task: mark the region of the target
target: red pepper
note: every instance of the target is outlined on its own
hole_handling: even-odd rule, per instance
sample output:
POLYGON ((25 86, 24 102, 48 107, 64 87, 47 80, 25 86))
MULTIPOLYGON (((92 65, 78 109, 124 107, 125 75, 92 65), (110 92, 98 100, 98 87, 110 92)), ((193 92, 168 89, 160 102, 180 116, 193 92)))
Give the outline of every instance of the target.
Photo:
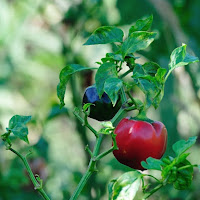
POLYGON ((120 121, 115 130, 117 146, 120 149, 112 151, 114 155, 119 162, 130 167, 134 169, 143 170, 145 169, 141 165, 141 161, 145 161, 148 157, 152 157, 158 159, 160 159, 164 153, 166 149, 167 141, 167 130, 164 124, 158 121, 155 121, 151 123, 146 121, 134 120, 125 118, 120 121))

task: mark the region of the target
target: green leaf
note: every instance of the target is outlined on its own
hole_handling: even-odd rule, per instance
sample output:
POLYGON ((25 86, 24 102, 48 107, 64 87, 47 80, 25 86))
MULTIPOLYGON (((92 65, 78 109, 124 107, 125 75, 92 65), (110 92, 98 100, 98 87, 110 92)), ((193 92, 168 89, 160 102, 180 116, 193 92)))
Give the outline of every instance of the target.
POLYGON ((98 131, 98 135, 99 134, 109 135, 113 133, 113 129, 107 128, 102 128, 98 131))
POLYGON ((146 159, 146 162, 144 161, 141 162, 142 166, 146 169, 151 169, 160 170, 161 172, 161 164, 162 164, 164 163, 160 160, 150 157, 146 159))
POLYGON ((107 128, 114 129, 114 127, 111 121, 106 121, 101 123, 103 127, 107 128))
POLYGON ((10 131, 17 137, 29 144, 28 137, 27 138, 28 133, 28 129, 26 125, 31 119, 31 116, 24 116, 16 115, 12 117, 9 122, 9 127, 6 129, 10 131))
POLYGON ((117 53, 108 53, 107 52, 106 57, 102 58, 101 60, 103 63, 110 62, 114 63, 116 61, 122 61, 123 63, 124 60, 121 54, 117 53))
POLYGON ((88 39, 84 45, 88 45, 103 44, 111 43, 116 42, 122 42, 124 34, 122 30, 116 27, 108 26, 102 26, 95 30, 92 34, 88 39))
POLYGON ((145 76, 140 78, 137 80, 137 84, 139 87, 144 93, 146 95, 147 105, 150 106, 153 104, 155 108, 157 108, 157 104, 160 102, 156 102, 156 98, 160 92, 161 90, 158 86, 158 84, 155 78, 156 77, 152 77, 149 75, 150 76, 145 76))
POLYGON ((165 75, 167 71, 167 70, 163 68, 159 68, 157 71, 157 72, 155 76, 156 81, 157 85, 157 89, 156 92, 157 92, 153 100, 152 105, 154 106, 155 110, 159 105, 164 95, 164 89, 165 75))
POLYGON ((97 132, 100 134, 106 134, 107 135, 112 134, 115 128, 115 126, 114 128, 112 122, 108 121, 107 122, 103 122, 101 123, 103 127, 104 128, 102 128, 97 132))
POLYGON ((129 35, 132 35, 130 34, 136 31, 145 31, 149 30, 152 24, 153 20, 153 15, 152 15, 150 16, 145 19, 140 19, 136 21, 136 23, 132 26, 131 27, 129 30, 129 35))
POLYGON ((29 144, 28 137, 27 138, 28 132, 28 128, 23 124, 17 123, 15 127, 12 129, 11 130, 13 134, 22 140, 29 144))
POLYGON ((107 79, 110 78, 117 78, 117 74, 116 65, 113 63, 107 62, 109 63, 103 63, 99 68, 97 71, 95 78, 96 85, 97 91, 99 95, 100 99, 104 91, 104 85, 107 79))
POLYGON ((66 89, 66 85, 71 77, 74 73, 79 72, 85 70, 97 69, 95 68, 83 67, 83 66, 76 64, 70 64, 72 65, 67 65, 66 67, 61 70, 59 77, 60 81, 58 85, 57 86, 57 95, 59 99, 61 104, 60 107, 61 108, 65 105, 64 100, 65 93, 66 89))
POLYGON ((113 53, 108 53, 107 55, 111 58, 113 58, 113 60, 118 61, 124 61, 122 55, 118 53, 117 54, 113 53))
MULTIPOLYGON (((186 160, 186 159, 189 154, 183 154, 175 158, 168 156, 162 159, 163 165, 162 163, 163 168, 162 171, 162 175, 163 179, 166 179, 170 175, 173 168, 176 167, 177 167, 177 165, 186 160)), ((174 181, 173 176, 173 174, 168 181, 168 182, 172 183, 169 181, 173 180, 172 182, 174 181)))
POLYGON ((133 71, 133 75, 134 81, 139 88, 143 91, 146 96, 148 106, 152 105, 156 108, 157 108, 161 101, 164 95, 164 77, 166 73, 167 70, 163 68, 161 68, 158 64, 151 62, 150 62, 145 65, 145 64, 142 66, 138 64, 135 67, 133 71))
POLYGON ((156 35, 156 33, 152 32, 140 31, 136 31, 138 32, 133 32, 124 42, 122 45, 122 49, 121 49, 123 57, 125 57, 127 54, 136 52, 137 51, 142 50, 148 47, 153 41, 156 35))
POLYGON ((175 181, 176 174, 171 174, 172 168, 175 166, 175 162, 172 162, 172 163, 166 166, 162 169, 162 173, 161 173, 163 180, 168 179, 168 183, 171 183, 175 181))
POLYGON ((191 184, 193 176, 193 167, 190 162, 186 159, 189 154, 190 153, 184 153, 186 154, 182 154, 175 158, 169 157, 168 156, 167 161, 168 162, 164 162, 164 159, 166 159, 166 158, 163 159, 162 159, 164 163, 166 165, 162 165, 163 167, 162 172, 161 176, 162 175, 163 180, 167 180, 167 183, 171 184, 172 182, 174 187, 174 188, 180 190, 184 190, 188 188, 191 184))
POLYGON ((123 63, 124 60, 121 54, 114 54, 113 57, 114 60, 117 61, 122 61, 123 63))
POLYGON ((116 181, 117 180, 111 180, 108 185, 109 199, 110 200, 112 200, 112 198, 113 186, 116 181))
POLYGON ((186 161, 186 158, 191 154, 189 153, 184 153, 175 158, 176 164, 178 164, 184 161, 185 159, 186 161))
POLYGON ((91 103, 87 103, 83 105, 83 111, 86 116, 90 116, 89 115, 91 111, 91 106, 95 106, 95 105, 91 103))
POLYGON ((91 103, 87 103, 83 105, 83 112, 85 112, 89 109, 91 105, 95 105, 91 103))
POLYGON ((21 123, 19 124, 24 124, 28 123, 31 119, 31 116, 26 116, 16 115, 12 117, 9 121, 9 129, 13 129, 16 125, 16 124, 21 123))
POLYGON ((104 87, 104 91, 106 92, 110 99, 114 107, 115 105, 116 104, 119 97, 119 92, 122 87, 123 87, 123 83, 121 79, 115 78, 108 78, 105 82, 104 87))
POLYGON ((169 178, 168 179, 168 183, 172 183, 176 180, 177 176, 177 172, 176 172, 178 167, 182 167, 183 166, 182 163, 185 163, 186 159, 189 154, 181 154, 181 155, 175 158, 170 157, 164 158, 162 160, 163 162, 162 167, 163 165, 162 175, 163 179, 169 178), (166 161, 167 159, 167 163, 166 161))
POLYGON ((149 74, 146 74, 144 69, 143 68, 140 64, 136 64, 134 68, 132 77, 135 79, 137 79, 145 76, 149 74))
POLYGON ((176 154, 178 156, 185 152, 186 151, 192 146, 195 144, 197 138, 195 135, 194 137, 190 137, 187 141, 183 140, 181 140, 177 142, 172 146, 173 150, 176 154))
POLYGON ((175 189, 180 190, 185 190, 189 188, 192 182, 193 176, 193 167, 190 162, 188 160, 184 160, 184 161, 178 164, 177 167, 178 168, 186 166, 190 166, 191 165, 191 167, 180 170, 178 170, 176 180, 173 185, 175 189))
POLYGON ((140 173, 137 171, 131 171, 126 173, 125 173, 117 179, 117 180, 114 184, 112 188, 113 188, 113 191, 111 200, 133 200, 140 186, 141 182, 141 173, 140 173))
POLYGON ((142 66, 142 67, 146 74, 148 74, 152 76, 156 76, 154 75, 158 72, 157 71, 160 67, 157 63, 153 62, 147 62, 143 65, 142 66))
POLYGON ((186 48, 187 46, 188 45, 184 44, 183 45, 179 47, 174 50, 173 51, 170 57, 169 70, 171 71, 178 67, 190 64, 191 63, 197 62, 200 60, 197 57, 190 55, 186 52, 186 48))
POLYGON ((164 68, 158 68, 158 69, 155 75, 156 79, 159 83, 164 83, 165 73, 166 75, 167 70, 164 68))

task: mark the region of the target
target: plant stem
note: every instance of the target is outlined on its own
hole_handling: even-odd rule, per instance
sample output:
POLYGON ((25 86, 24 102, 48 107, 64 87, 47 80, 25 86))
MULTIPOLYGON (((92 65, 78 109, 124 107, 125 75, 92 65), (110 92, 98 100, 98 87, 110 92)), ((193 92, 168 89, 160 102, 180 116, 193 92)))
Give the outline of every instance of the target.
POLYGON ((165 77, 165 83, 171 73, 172 71, 172 69, 170 69, 165 77))
POLYGON ((193 167, 197 167, 199 165, 188 165, 178 168, 178 172, 179 171, 193 167))
POLYGON ((50 199, 47 195, 43 189, 41 184, 39 184, 34 175, 30 167, 26 158, 26 157, 23 156, 18 152, 12 148, 10 146, 9 150, 16 154, 22 161, 24 164, 31 180, 34 186, 34 189, 38 191, 39 193, 43 198, 43 199, 47 200, 51 200, 50 199))
POLYGON ((161 181, 155 177, 149 174, 144 174, 141 176, 148 176, 154 179, 159 183, 161 183, 161 181))
POLYGON ((138 108, 136 106, 132 106, 124 109, 127 111, 137 110, 136 109, 138 108))
POLYGON ((97 132, 89 123, 85 123, 84 119, 75 111, 73 112, 74 114, 81 123, 83 124, 94 133, 95 137, 98 137, 98 133, 97 132))
POLYGON ((123 78, 133 71, 133 70, 130 69, 124 73, 118 77, 121 79, 123 78))
POLYGON ((125 113, 126 113, 125 109, 121 108, 120 108, 116 114, 111 121, 114 126, 115 124, 115 123, 119 121, 119 118, 120 120, 125 113))
POLYGON ((120 95, 122 100, 122 104, 126 103, 127 102, 127 98, 123 87, 121 89, 121 95, 120 95))
MULTIPOLYGON (((115 136, 113 133, 112 139, 113 137, 113 143, 114 145, 109 149, 101 154, 99 154, 99 152, 103 137, 103 135, 99 135, 95 129, 89 125, 89 123, 80 117, 78 113, 75 110, 74 114, 78 119, 78 120, 92 131, 96 137, 96 141, 95 146, 93 152, 90 151, 91 158, 87 169, 85 173, 81 179, 76 189, 70 199, 71 200, 76 200, 79 196, 81 192, 86 184, 91 175, 96 171, 96 162, 100 159, 105 156, 112 151, 117 148, 116 142, 114 140, 115 140, 115 136)), ((121 108, 114 117, 111 121, 114 124, 126 111, 122 108, 121 108)), ((127 101, 126 95, 123 88, 121 89, 121 93, 122 103, 128 102, 127 101)))
POLYGON ((111 147, 109 147, 111 148, 106 151, 100 154, 96 157, 96 160, 100 160, 101 159, 110 153, 114 150, 117 149, 113 146, 111 147))
POLYGON ((145 197, 145 199, 149 198, 149 197, 161 188, 163 187, 163 184, 160 184, 157 186, 148 193, 145 197))
POLYGON ((85 185, 92 174, 94 172, 90 171, 90 167, 88 167, 87 170, 84 175, 81 179, 76 189, 70 199, 71 200, 76 200, 80 194, 85 185))
POLYGON ((112 147, 111 147, 106 151, 100 154, 96 157, 96 160, 100 160, 101 159, 110 153, 114 150, 118 149, 117 143, 116 140, 116 136, 113 132, 111 135, 112 135, 113 145, 112 147))
POLYGON ((97 138, 96 139, 96 143, 93 151, 93 155, 90 160, 89 166, 88 166, 87 170, 81 179, 76 189, 70 199, 71 200, 76 200, 80 194, 85 185, 90 177, 96 170, 96 164, 97 160, 96 158, 99 152, 103 137, 103 135, 101 135, 97 138))

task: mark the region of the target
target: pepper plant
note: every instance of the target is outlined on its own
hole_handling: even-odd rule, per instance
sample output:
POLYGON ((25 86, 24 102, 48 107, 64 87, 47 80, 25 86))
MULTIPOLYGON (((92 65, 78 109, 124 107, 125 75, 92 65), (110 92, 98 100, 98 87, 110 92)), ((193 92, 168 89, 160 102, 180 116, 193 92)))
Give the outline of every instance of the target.
MULTIPOLYGON (((91 157, 88 167, 80 182, 69 200, 74 200, 78 198, 82 190, 85 186, 91 175, 97 171, 96 163, 108 154, 113 152, 119 162, 132 168, 132 171, 123 174, 118 178, 110 182, 108 186, 109 196, 110 200, 124 199, 125 200, 133 200, 141 184, 144 195, 142 199, 146 199, 152 195, 167 184, 172 184, 176 190, 186 190, 191 184, 195 167, 200 168, 198 165, 191 164, 188 160, 189 153, 185 153, 191 146, 195 144, 196 137, 191 137, 187 141, 181 140, 175 143, 172 148, 176 156, 174 157, 168 155, 163 158, 162 157, 166 149, 167 141, 167 130, 164 124, 147 117, 147 111, 152 106, 157 109, 164 95, 164 89, 166 81, 173 70, 177 68, 191 63, 198 62, 198 58, 187 53, 186 48, 186 44, 176 48, 171 55, 168 67, 163 68, 153 61, 149 61, 143 64, 138 63, 135 53, 149 47, 156 37, 156 32, 149 32, 154 17, 150 16, 145 19, 139 19, 134 25, 130 27, 128 35, 125 36, 123 31, 119 28, 112 26, 108 26, 98 27, 83 45, 95 45, 112 44, 113 52, 108 53, 97 63, 100 67, 87 67, 76 64, 70 64, 61 70, 59 77, 60 81, 57 87, 57 95, 60 101, 60 108, 65 107, 64 99, 66 91, 66 86, 72 75, 83 70, 96 70, 94 85, 87 88, 83 97, 83 104, 82 109, 75 108, 73 113, 81 122, 83 126, 87 127, 94 135, 96 142, 92 151, 87 145, 85 149, 91 157), (100 152, 100 148, 104 137, 112 137, 112 143, 107 150, 100 152), (102 128, 96 131, 89 122, 88 117, 101 121, 102 128), (161 179, 151 175, 149 170, 156 170, 160 171, 161 179), (136 86, 143 94, 143 98, 139 98, 133 91, 136 86), (154 182, 146 185, 145 180, 146 175, 154 180, 154 182), (126 117, 132 111, 138 111, 131 117, 126 117), (131 81, 127 81, 126 76, 131 77, 131 81)), ((28 129, 26 125, 32 118, 29 116, 22 116, 16 115, 11 118, 6 132, 1 137, 5 144, 7 149, 15 153, 23 162, 36 189, 44 199, 50 199, 44 191, 42 187, 42 181, 39 176, 33 174, 27 161, 27 156, 23 156, 18 152, 12 148, 12 143, 10 139, 11 132, 20 139, 28 143, 28 129)))

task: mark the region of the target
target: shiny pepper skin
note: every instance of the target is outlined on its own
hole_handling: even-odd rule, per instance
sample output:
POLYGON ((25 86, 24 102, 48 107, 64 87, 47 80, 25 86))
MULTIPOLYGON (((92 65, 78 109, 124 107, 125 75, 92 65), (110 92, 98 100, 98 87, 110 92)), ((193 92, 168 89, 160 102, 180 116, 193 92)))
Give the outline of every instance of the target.
POLYGON ((165 152, 167 143, 167 131, 164 124, 158 121, 155 121, 152 123, 145 121, 134 120, 125 118, 120 121, 115 130, 117 146, 120 149, 112 151, 117 160, 121 163, 134 169, 143 170, 145 169, 141 165, 141 161, 145 161, 148 157, 152 157, 158 159, 162 157, 165 152))
POLYGON ((100 98, 99 98, 96 87, 94 85, 87 88, 86 89, 84 94, 82 103, 83 105, 87 103, 91 103, 94 104, 90 106, 90 112, 89 117, 95 119, 99 121, 107 121, 112 119, 120 108, 122 104, 120 99, 119 99, 114 107, 113 106, 111 101, 106 93, 104 92, 100 100, 100 98))

